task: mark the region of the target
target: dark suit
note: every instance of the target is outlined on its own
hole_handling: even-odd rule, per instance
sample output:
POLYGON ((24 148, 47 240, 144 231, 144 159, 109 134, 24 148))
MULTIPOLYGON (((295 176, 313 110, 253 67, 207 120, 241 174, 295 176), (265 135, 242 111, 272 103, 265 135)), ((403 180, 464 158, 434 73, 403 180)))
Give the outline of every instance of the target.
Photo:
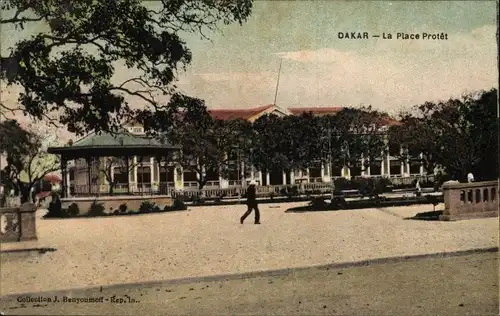
POLYGON ((242 224, 244 220, 249 216, 253 209, 255 212, 255 224, 260 223, 260 212, 258 208, 258 205, 256 197, 256 189, 255 185, 250 185, 247 190, 247 206, 248 208, 244 215, 241 217, 240 221, 242 224))

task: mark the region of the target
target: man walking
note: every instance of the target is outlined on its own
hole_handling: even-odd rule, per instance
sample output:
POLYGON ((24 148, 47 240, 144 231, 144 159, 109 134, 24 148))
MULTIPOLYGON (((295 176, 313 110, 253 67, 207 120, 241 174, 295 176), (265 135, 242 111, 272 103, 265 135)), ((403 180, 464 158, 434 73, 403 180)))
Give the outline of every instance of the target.
POLYGON ((244 220, 249 216, 252 211, 252 208, 255 212, 255 224, 260 224, 260 214, 256 198, 256 181, 252 180, 249 185, 248 189, 247 190, 247 205, 248 209, 240 219, 240 223, 243 224, 244 220))

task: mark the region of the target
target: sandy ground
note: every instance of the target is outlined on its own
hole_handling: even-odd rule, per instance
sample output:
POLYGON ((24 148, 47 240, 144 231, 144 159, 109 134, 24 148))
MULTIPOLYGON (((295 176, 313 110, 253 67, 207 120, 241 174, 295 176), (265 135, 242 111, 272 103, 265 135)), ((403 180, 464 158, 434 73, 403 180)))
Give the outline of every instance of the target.
POLYGON ((498 315, 498 253, 484 253, 457 257, 439 258, 338 269, 308 269, 280 276, 271 276, 243 279, 216 280, 209 282, 195 282, 183 284, 158 284, 147 286, 139 286, 45 293, 28 297, 11 296, 2 301, 4 310, 7 315, 204 315, 411 315, 498 315), (73 300, 95 298, 98 302, 85 302, 65 301, 65 297, 73 300), (29 302, 34 299, 43 300, 45 302, 29 302))
MULTIPOLYGON (((260 205, 262 225, 253 225, 253 214, 244 225, 239 225, 239 218, 246 209, 243 205, 229 206, 193 207, 190 211, 133 216, 55 220, 37 220, 39 242, 23 243, 25 247, 54 247, 57 251, 35 256, 22 256, 7 254, 1 255, 1 295, 85 287, 89 286, 157 280, 228 273, 235 273, 363 260, 376 258, 453 251, 497 246, 498 236, 498 218, 479 219, 454 222, 438 222, 403 220, 402 218, 419 212, 432 211, 432 206, 419 206, 400 208, 374 209, 304 213, 283 213, 287 208, 304 205, 305 203, 260 205)), ((2 250, 20 246, 15 244, 2 245, 2 250)))

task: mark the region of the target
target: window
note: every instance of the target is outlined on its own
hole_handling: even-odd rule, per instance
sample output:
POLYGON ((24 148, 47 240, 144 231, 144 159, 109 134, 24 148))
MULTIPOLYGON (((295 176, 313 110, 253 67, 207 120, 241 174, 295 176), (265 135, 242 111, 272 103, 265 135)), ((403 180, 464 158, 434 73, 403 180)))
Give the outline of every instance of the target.
POLYGON ((131 132, 135 134, 140 134, 144 133, 143 127, 132 127, 132 131, 131 132))

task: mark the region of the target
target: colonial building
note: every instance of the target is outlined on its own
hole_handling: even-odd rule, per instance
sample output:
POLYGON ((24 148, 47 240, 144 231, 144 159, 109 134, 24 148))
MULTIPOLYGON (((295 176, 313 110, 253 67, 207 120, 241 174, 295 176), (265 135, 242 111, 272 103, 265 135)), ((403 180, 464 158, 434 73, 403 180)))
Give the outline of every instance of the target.
MULTIPOLYGON (((173 190, 192 190, 198 187, 198 175, 169 159, 180 150, 177 146, 146 137, 141 126, 128 126, 126 132, 115 135, 105 134, 91 134, 65 147, 50 148, 49 152, 61 155, 65 191, 63 195, 84 195, 105 194, 111 190, 115 193, 151 192, 161 194, 168 194, 173 190), (108 158, 111 156, 124 158, 108 158)), ((278 170, 265 173, 250 166, 245 166, 236 155, 232 159, 237 168, 226 179, 215 172, 207 171, 205 188, 224 188, 244 186, 253 179, 262 186, 307 183, 329 183, 332 177, 376 176, 397 177, 406 177, 412 175, 423 175, 425 172, 422 167, 410 167, 409 163, 381 153, 380 158, 364 171, 359 168, 332 168, 327 164, 319 164, 315 167, 304 170, 298 170, 288 173, 278 170)), ((283 108, 273 104, 260 107, 248 109, 214 109, 208 111, 214 118, 223 120, 244 119, 253 122, 263 115, 272 114, 279 116, 296 115, 308 112, 318 115, 334 114, 340 111, 341 107, 311 108, 283 108)), ((387 125, 396 123, 388 120, 387 125)))

